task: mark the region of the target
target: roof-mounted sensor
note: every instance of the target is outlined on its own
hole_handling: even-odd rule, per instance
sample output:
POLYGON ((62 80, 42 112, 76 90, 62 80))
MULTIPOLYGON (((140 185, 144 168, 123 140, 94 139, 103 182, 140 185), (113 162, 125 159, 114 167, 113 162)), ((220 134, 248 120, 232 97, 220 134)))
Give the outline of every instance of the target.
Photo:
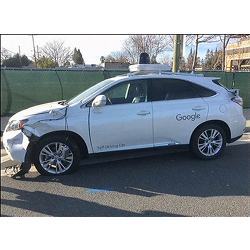
POLYGON ((154 73, 169 72, 171 69, 169 65, 163 64, 134 64, 129 66, 129 71, 132 72, 137 72, 154 73))

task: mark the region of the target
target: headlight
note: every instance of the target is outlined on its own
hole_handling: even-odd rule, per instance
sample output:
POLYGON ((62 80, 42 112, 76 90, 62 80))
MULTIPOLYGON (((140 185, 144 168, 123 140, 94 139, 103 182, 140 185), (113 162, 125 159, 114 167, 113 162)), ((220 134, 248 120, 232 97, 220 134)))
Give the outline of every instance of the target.
POLYGON ((8 125, 6 129, 6 131, 13 131, 18 130, 23 128, 25 124, 28 120, 29 119, 25 119, 25 120, 16 121, 16 120, 11 121, 8 125))

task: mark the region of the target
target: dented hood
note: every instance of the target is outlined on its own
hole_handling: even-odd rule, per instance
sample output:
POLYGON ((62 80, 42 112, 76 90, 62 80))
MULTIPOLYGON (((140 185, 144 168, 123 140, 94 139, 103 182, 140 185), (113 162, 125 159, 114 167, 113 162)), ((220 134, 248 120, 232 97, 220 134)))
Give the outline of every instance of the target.
POLYGON ((61 104, 64 102, 60 102, 56 101, 58 102, 53 102, 39 105, 20 111, 10 118, 10 122, 12 120, 20 120, 25 119, 38 115, 47 115, 51 112, 53 112, 54 116, 57 113, 61 113, 60 111, 66 108, 67 105, 61 104))

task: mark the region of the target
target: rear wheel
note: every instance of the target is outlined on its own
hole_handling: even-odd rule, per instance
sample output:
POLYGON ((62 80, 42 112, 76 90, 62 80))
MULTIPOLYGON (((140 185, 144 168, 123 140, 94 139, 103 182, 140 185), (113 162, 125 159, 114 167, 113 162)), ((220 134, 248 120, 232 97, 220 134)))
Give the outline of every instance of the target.
POLYGON ((45 138, 38 142, 38 144, 35 149, 34 158, 34 164, 39 173, 45 175, 60 175, 69 173, 77 169, 79 165, 79 150, 75 142, 71 138, 64 136, 59 136, 55 135, 50 137, 45 138))
POLYGON ((212 125, 205 125, 195 131, 192 137, 190 145, 191 147, 192 152, 199 158, 208 160, 210 159, 214 159, 220 156, 223 152, 225 148, 226 144, 226 135, 224 130, 219 126, 215 124, 210 124, 212 125))

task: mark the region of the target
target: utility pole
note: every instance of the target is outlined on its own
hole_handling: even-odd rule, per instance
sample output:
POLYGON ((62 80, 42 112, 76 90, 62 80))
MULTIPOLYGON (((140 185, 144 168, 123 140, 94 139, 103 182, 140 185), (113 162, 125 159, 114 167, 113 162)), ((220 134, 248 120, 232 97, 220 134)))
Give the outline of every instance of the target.
POLYGON ((34 35, 30 35, 32 36, 33 46, 34 57, 35 63, 36 68, 37 66, 37 62, 36 55, 35 46, 34 39, 34 35))
POLYGON ((38 45, 37 46, 37 56, 38 60, 40 56, 40 53, 38 45))
POLYGON ((172 71, 175 72, 176 72, 180 70, 180 62, 183 55, 183 35, 174 35, 174 50, 173 63, 173 67, 172 71))
POLYGON ((222 71, 225 71, 225 67, 226 69, 225 64, 225 58, 226 54, 225 56, 226 44, 226 36, 224 33, 223 38, 223 50, 222 65, 222 71))
POLYGON ((19 57, 20 65, 22 65, 21 58, 21 51, 20 46, 18 46, 19 48, 19 57))

